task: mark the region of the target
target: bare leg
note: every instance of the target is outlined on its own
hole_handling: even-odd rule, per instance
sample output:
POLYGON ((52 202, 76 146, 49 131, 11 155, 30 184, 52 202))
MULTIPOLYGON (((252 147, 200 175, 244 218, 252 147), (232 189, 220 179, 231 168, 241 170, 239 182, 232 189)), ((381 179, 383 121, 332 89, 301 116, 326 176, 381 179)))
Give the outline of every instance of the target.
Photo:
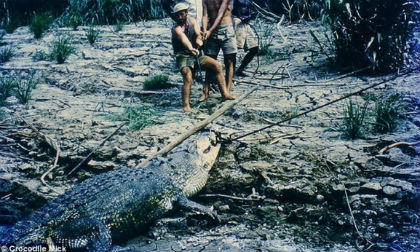
POLYGON ((231 54, 227 55, 224 55, 224 60, 226 75, 226 86, 229 93, 232 86, 232 84, 235 68, 236 54, 231 54))
POLYGON ((220 91, 223 98, 226 99, 231 100, 236 99, 230 93, 226 86, 225 78, 224 78, 221 63, 216 60, 210 57, 208 57, 202 62, 202 66, 208 69, 213 71, 216 75, 216 79, 219 86, 220 91))
MULTIPOLYGON (((209 96, 210 86, 211 82, 212 84, 214 80, 214 71, 210 69, 209 68, 206 72, 205 79, 205 84, 203 90, 203 94, 199 99, 198 101, 201 102, 205 101, 209 96)), ((206 55, 208 56, 216 60, 217 60, 217 55, 206 55)))
POLYGON ((183 108, 184 112, 195 112, 190 106, 190 94, 191 86, 193 79, 192 72, 190 68, 188 67, 183 67, 181 70, 181 71, 183 78, 184 84, 182 90, 182 94, 183 108))
POLYGON ((241 64, 238 68, 236 72, 236 75, 239 76, 245 76, 245 74, 243 72, 244 70, 252 60, 258 52, 259 49, 258 46, 256 47, 250 48, 248 52, 243 59, 241 64))

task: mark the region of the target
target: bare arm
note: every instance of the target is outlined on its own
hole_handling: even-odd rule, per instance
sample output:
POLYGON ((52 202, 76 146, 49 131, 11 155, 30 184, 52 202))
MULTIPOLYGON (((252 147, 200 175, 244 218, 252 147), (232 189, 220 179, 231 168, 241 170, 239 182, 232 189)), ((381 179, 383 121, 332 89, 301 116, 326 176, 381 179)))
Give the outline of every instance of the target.
POLYGON ((203 43, 202 37, 200 33, 200 28, 197 22, 194 18, 190 17, 190 21, 194 28, 194 32, 196 36, 196 43, 198 47, 202 47, 203 43))
POLYGON ((188 38, 184 33, 181 27, 180 26, 176 26, 173 30, 173 33, 176 39, 179 39, 182 43, 187 49, 189 51, 194 55, 198 55, 199 53, 199 51, 193 47, 192 43, 190 42, 188 38))
MULTIPOLYGON (((208 22, 208 17, 207 6, 207 2, 204 0, 203 3, 203 12, 202 23, 203 33, 205 34, 207 32, 208 22)), ((206 39, 205 37, 204 39, 206 39)))
MULTIPOLYGON (((218 11, 218 12, 217 16, 209 30, 204 33, 204 39, 208 39, 220 23, 225 13, 228 8, 230 0, 223 0, 218 11)), ((208 15, 206 10, 207 20, 207 24, 208 22, 208 15)), ((202 23, 204 24, 204 22, 202 23)), ((202 26, 204 27, 204 25, 202 26)), ((203 19, 204 21, 204 18, 203 19)))

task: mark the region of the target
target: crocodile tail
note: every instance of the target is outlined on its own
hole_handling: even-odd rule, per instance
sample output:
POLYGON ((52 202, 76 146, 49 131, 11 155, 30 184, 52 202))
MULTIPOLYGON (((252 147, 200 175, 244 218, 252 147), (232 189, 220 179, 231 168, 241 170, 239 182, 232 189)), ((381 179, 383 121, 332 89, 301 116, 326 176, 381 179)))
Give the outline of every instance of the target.
POLYGON ((12 229, 11 227, 7 227, 3 229, 0 229, 0 246, 4 246, 4 245, 12 243, 11 229, 12 229))

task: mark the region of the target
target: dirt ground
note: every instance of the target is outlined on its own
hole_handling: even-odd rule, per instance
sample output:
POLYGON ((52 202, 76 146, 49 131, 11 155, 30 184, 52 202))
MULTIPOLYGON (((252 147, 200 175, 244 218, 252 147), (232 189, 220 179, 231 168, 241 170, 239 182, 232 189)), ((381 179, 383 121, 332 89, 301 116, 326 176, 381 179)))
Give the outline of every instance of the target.
MULTIPOLYGON (((114 247, 115 251, 355 251, 419 251, 419 202, 420 126, 419 109, 420 103, 419 72, 378 76, 348 74, 349 70, 334 68, 310 36, 310 30, 322 37, 326 29, 318 22, 286 24, 280 27, 257 19, 255 25, 263 43, 270 44, 269 53, 254 60, 247 70, 248 77, 236 78, 232 92, 237 98, 257 85, 257 90, 208 126, 218 128, 223 139, 238 136, 310 110, 376 83, 383 83, 351 98, 352 104, 367 105, 366 126, 362 138, 352 140, 346 137, 343 129, 344 111, 351 99, 345 99, 255 134, 224 144, 206 187, 194 200, 216 208, 223 222, 215 224, 204 218, 190 214, 176 213, 161 220, 137 237, 114 247), (374 97, 384 97, 400 94, 400 117, 395 131, 383 134, 374 131, 374 97), (402 141, 413 145, 402 144, 381 152, 383 148, 402 141)), ((196 102, 202 91, 201 82, 194 83, 192 90, 192 107, 199 110, 200 114, 184 114, 181 107, 182 78, 175 66, 170 39, 170 19, 126 25, 119 33, 111 26, 101 26, 99 38, 91 47, 86 38, 87 26, 74 31, 69 28, 53 28, 40 40, 34 40, 27 27, 18 28, 13 34, 6 34, 0 44, 14 49, 12 60, 0 65, 2 76, 34 73, 39 82, 28 104, 22 106, 14 96, 7 100, 7 106, 0 107, 0 226, 10 225, 40 206, 48 199, 56 196, 81 181, 102 172, 136 165, 213 112, 223 104, 217 91, 203 104, 196 102), (75 52, 64 64, 32 60, 37 50, 48 51, 55 37, 71 34, 75 52), (123 112, 135 107, 142 117, 138 131, 125 125, 99 149, 75 177, 67 177, 67 173, 122 124, 123 112), (154 91, 144 91, 141 84, 148 78, 160 74, 168 75, 173 88, 154 91), (45 185, 40 179, 45 174, 45 185)), ((240 50, 238 61, 245 55, 240 50)))

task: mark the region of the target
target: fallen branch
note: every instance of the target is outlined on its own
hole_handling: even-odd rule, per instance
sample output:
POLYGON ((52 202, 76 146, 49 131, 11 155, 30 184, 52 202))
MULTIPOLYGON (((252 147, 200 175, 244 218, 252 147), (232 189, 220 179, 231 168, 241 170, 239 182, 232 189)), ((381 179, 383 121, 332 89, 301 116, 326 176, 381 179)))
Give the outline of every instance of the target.
POLYGON ((252 3, 257 10, 262 16, 270 21, 275 22, 277 22, 282 19, 277 15, 264 9, 257 4, 253 1, 252 2, 252 3))
POLYGON ((249 201, 260 201, 264 199, 266 197, 260 196, 258 197, 252 196, 256 198, 254 198, 250 195, 251 196, 246 198, 244 197, 240 197, 228 195, 220 194, 201 194, 203 195, 199 195, 199 197, 218 197, 230 199, 234 200, 249 201))
POLYGON ((290 88, 288 87, 280 87, 272 85, 259 83, 248 81, 237 81, 237 83, 249 84, 252 85, 257 86, 268 87, 278 89, 283 89, 281 90, 288 89, 290 88))
POLYGON ((270 144, 274 144, 278 142, 282 139, 287 136, 288 137, 300 134, 300 133, 304 132, 304 130, 300 130, 300 131, 294 133, 290 133, 284 134, 280 136, 278 136, 270 142, 270 144))
POLYGON ((60 194, 63 192, 58 191, 54 188, 49 185, 45 182, 45 177, 51 172, 58 166, 58 161, 60 154, 60 149, 57 142, 56 142, 58 151, 57 149, 55 160, 53 166, 47 171, 42 175, 40 179, 42 183, 50 189, 58 194, 60 194))
POLYGON ((390 149, 401 145, 412 146, 419 144, 420 144, 420 141, 416 141, 418 142, 398 142, 387 146, 381 149, 378 153, 380 155, 384 155, 382 154, 390 149))
MULTIPOLYGON (((340 79, 356 74, 362 72, 371 68, 370 65, 369 67, 365 67, 351 72, 346 73, 336 77, 324 80, 322 80, 321 81, 322 83, 326 83, 334 81, 340 79)), ((305 80, 306 83, 319 83, 317 82, 321 80, 319 80, 305 80)))
POLYGON ((48 144, 51 148, 55 150, 55 152, 60 152, 57 142, 47 135, 46 135, 41 132, 33 125, 24 119, 25 118, 19 117, 23 122, 24 122, 35 132, 36 136, 37 136, 42 139, 42 141, 48 144))
POLYGON ((234 100, 229 103, 227 103, 211 115, 204 120, 194 125, 193 128, 179 136, 159 151, 136 166, 138 168, 144 167, 150 164, 152 159, 158 156, 164 155, 170 151, 193 134, 202 129, 211 122, 220 116, 226 111, 235 105, 243 100, 253 92, 259 88, 255 87, 240 97, 236 100, 234 100))
POLYGON ((89 160, 93 154, 99 150, 105 143, 107 141, 121 129, 126 123, 127 122, 124 122, 114 131, 109 135, 95 148, 80 162, 79 162, 77 166, 72 169, 67 175, 67 176, 71 176, 76 174, 81 168, 83 164, 89 160))

